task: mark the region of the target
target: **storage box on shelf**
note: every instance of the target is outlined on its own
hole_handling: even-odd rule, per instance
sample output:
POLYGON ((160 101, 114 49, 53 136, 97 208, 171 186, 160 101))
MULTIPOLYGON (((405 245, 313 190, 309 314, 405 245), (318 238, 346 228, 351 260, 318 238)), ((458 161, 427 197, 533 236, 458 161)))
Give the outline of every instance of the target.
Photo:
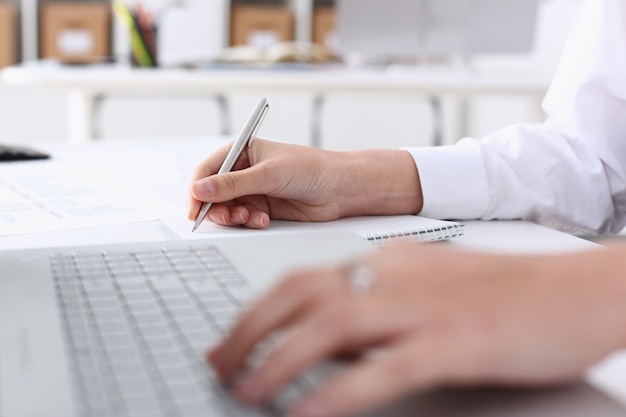
POLYGON ((12 3, 0 3, 0 68, 7 66, 12 65, 16 62, 16 10, 12 3))
POLYGON ((238 4, 233 6, 231 10, 231 45, 234 46, 246 45, 264 48, 280 42, 290 41, 294 39, 294 16, 290 9, 277 5, 238 4))
POLYGON ((336 45, 335 34, 335 27, 336 23, 335 16, 335 8, 331 5, 321 5, 315 7, 313 13, 312 42, 327 46, 331 49, 335 49, 336 45))
POLYGON ((86 63, 95 62, 111 56, 111 16, 110 5, 106 3, 66 2, 68 3, 43 3, 40 7, 40 30, 39 34, 41 59, 54 59, 69 63, 86 63))

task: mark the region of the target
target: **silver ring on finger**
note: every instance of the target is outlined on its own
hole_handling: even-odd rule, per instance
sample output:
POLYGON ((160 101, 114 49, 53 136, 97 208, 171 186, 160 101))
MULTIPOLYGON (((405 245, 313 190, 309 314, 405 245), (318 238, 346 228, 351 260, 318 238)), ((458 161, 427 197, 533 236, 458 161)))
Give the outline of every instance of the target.
POLYGON ((351 294, 359 296, 367 295, 375 284, 376 278, 374 273, 370 266, 361 261, 357 261, 355 262, 351 262, 344 266, 344 275, 348 282, 351 294))

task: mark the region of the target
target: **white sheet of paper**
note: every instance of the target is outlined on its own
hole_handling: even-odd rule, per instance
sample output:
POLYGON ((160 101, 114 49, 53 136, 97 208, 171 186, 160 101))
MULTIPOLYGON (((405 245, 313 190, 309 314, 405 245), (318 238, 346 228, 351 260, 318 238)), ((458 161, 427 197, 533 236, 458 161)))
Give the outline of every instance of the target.
POLYGON ((393 238, 395 234, 416 230, 433 231, 430 236, 433 240, 437 240, 437 229, 454 225, 456 223, 411 215, 381 216, 369 216, 345 218, 328 222, 301 222, 277 220, 272 220, 267 229, 258 230, 241 227, 226 227, 215 224, 209 221, 204 221, 199 227, 196 232, 192 232, 192 222, 188 221, 182 213, 170 212, 159 216, 161 221, 184 238, 192 240, 200 239, 249 236, 263 234, 277 234, 344 230, 351 231, 364 237, 376 236, 384 239, 388 237, 393 238))
MULTIPOLYGON (((159 154, 107 152, 95 154, 89 158, 77 158, 71 151, 64 154, 56 155, 51 160, 18 163, 0 164, 0 236, 41 232, 155 220, 154 207, 159 207, 154 193, 147 181, 150 172, 167 175, 179 175, 175 165, 165 156, 159 154)), ((166 178, 157 178, 157 183, 162 184, 166 178)))
POLYGON ((0 178, 0 235, 7 235, 37 232, 143 221, 153 218, 155 216, 148 216, 123 200, 120 195, 104 193, 98 188, 71 177, 60 175, 34 175, 18 176, 0 178))

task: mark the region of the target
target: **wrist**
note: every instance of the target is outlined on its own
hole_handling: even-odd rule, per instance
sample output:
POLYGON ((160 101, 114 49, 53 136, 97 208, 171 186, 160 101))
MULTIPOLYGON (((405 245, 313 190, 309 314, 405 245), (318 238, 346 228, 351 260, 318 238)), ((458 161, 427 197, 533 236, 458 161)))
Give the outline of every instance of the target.
POLYGON ((421 210, 423 202, 418 171, 412 157, 408 152, 401 150, 367 150, 362 151, 334 153, 340 168, 337 183, 336 193, 340 209, 340 217, 368 215, 418 214, 421 210))
POLYGON ((616 328, 621 336, 621 343, 620 348, 626 349, 626 245, 621 244, 609 245, 607 249, 598 252, 603 252, 604 260, 600 264, 604 270, 596 271, 596 276, 603 277, 607 282, 599 282, 598 286, 604 286, 607 290, 605 294, 607 304, 610 309, 606 316, 614 318, 620 323, 616 328))
POLYGON ((581 332, 587 332, 592 335, 596 344, 601 343, 610 351, 626 348, 626 245, 618 244, 598 249, 549 258, 548 265, 544 278, 548 282, 552 282, 556 279, 564 290, 563 297, 577 304, 576 310, 580 317, 577 324, 581 332))

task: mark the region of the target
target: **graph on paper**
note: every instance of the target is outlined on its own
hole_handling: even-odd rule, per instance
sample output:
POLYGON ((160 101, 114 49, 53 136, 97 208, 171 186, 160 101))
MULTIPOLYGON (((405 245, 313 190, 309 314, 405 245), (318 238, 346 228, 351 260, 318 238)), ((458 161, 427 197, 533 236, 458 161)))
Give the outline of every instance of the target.
POLYGON ((4 175, 0 176, 0 235, 9 235, 125 223, 149 220, 155 218, 139 208, 125 193, 108 190, 100 184, 94 183, 89 179, 67 173, 52 174, 35 172, 30 174, 4 175))

